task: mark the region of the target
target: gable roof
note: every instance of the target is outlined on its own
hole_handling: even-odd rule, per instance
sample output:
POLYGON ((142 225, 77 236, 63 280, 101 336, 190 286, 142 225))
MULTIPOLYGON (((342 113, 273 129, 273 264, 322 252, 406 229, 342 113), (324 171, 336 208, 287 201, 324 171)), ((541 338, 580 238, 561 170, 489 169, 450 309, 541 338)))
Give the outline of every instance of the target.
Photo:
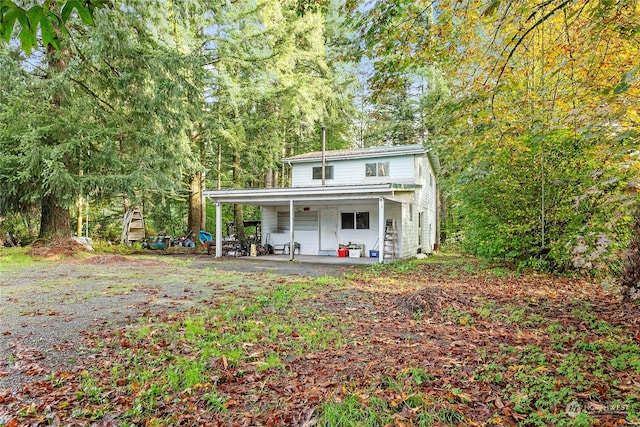
MULTIPOLYGON (((412 145, 381 146, 359 149, 329 150, 325 152, 325 160, 343 160, 364 158, 377 157, 385 157, 407 155, 425 155, 425 150, 421 143, 412 145)), ((322 159, 322 151, 317 151, 302 154, 282 159, 282 162, 291 164, 292 163, 314 162, 322 159)))

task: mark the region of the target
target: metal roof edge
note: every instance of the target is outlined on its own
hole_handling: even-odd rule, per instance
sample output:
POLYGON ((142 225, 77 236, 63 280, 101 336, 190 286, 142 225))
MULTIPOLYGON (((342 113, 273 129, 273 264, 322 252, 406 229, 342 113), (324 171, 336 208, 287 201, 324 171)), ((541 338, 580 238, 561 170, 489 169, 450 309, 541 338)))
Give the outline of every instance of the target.
MULTIPOLYGON (((325 160, 329 160, 333 161, 340 160, 348 160, 364 158, 381 157, 387 157, 400 156, 410 154, 425 154, 427 151, 422 144, 411 144, 413 145, 393 146, 394 149, 383 150, 378 147, 370 147, 371 151, 369 152, 365 149, 341 150, 335 150, 325 151, 325 160), (352 151, 351 155, 348 151, 352 151)), ((281 162, 290 164, 295 163, 306 163, 318 161, 322 159, 322 151, 317 151, 281 159, 281 162), (306 156, 304 157, 297 157, 299 156, 306 156)))
POLYGON ((337 193, 353 193, 390 190, 400 188, 396 186, 404 184, 379 183, 381 184, 354 185, 332 186, 317 186, 295 187, 271 188, 237 189, 205 190, 203 193, 205 197, 214 197, 217 195, 224 196, 250 194, 257 194, 266 196, 271 194, 275 195, 292 194, 314 194, 337 193))

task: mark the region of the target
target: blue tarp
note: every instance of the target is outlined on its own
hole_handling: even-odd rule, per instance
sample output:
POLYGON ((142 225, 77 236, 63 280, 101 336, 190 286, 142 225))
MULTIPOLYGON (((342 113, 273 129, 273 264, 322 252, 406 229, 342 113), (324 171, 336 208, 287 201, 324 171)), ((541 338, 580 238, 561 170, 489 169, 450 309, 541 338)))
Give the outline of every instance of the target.
POLYGON ((213 235, 205 231, 201 230, 199 233, 199 238, 202 244, 203 243, 213 241, 213 235))

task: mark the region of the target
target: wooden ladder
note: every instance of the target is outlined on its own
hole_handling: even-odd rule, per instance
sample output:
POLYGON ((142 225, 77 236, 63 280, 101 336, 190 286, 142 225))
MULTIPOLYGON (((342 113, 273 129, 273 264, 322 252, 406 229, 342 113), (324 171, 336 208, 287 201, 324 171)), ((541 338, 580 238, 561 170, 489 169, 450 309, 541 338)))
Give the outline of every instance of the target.
POLYGON ((386 219, 385 223, 384 244, 384 248, 383 257, 386 259, 396 259, 396 226, 395 219, 386 219))

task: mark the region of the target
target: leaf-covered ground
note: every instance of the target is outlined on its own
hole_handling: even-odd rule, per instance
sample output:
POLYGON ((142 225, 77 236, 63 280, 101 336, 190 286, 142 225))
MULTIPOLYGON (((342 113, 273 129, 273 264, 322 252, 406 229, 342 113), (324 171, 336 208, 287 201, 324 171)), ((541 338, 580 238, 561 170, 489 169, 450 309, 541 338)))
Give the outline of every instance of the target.
POLYGON ((72 365, 60 371, 38 372, 40 353, 17 343, 9 360, 0 361, 0 373, 33 367, 34 380, 15 390, 0 390, 0 425, 143 425, 316 426, 541 425, 616 425, 640 423, 640 309, 636 306, 623 304, 616 294, 588 281, 539 275, 516 275, 500 270, 482 270, 472 259, 437 257, 428 260, 369 267, 340 278, 311 278, 258 274, 194 272, 208 277, 197 283, 175 285, 191 299, 190 305, 169 305, 149 311, 127 324, 117 323, 84 333, 77 344, 88 351, 72 365))

